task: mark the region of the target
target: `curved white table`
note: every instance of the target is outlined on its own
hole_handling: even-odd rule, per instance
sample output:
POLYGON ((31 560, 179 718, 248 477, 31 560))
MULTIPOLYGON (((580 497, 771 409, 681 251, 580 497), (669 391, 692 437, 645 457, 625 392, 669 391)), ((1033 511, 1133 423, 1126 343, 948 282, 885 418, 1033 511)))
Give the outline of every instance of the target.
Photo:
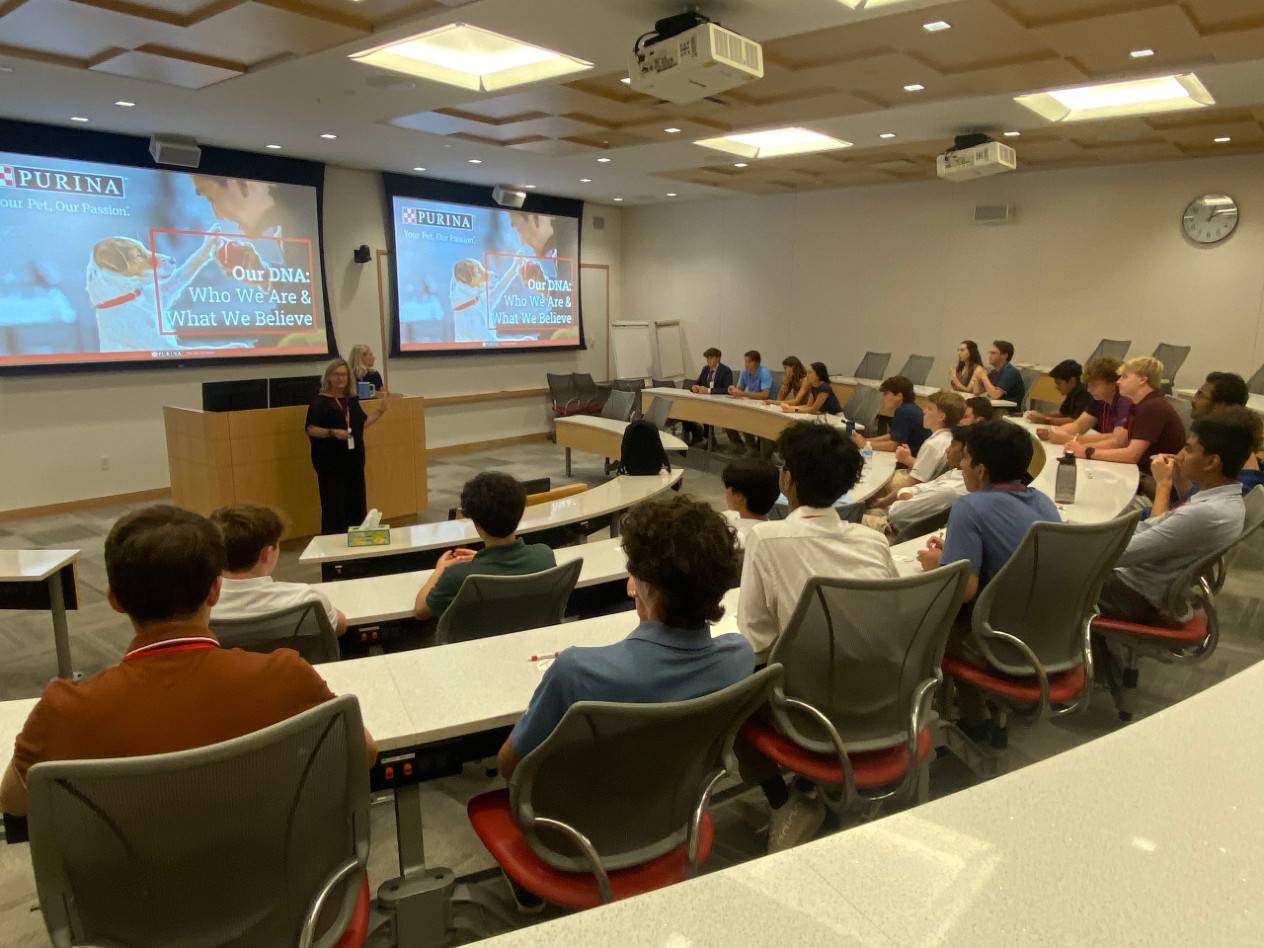
MULTIPOLYGON (((571 449, 594 453, 607 459, 617 459, 621 457, 622 440, 628 426, 628 422, 596 416, 578 415, 555 419, 555 432, 556 444, 565 450, 565 474, 571 476, 571 449)), ((684 441, 669 432, 659 430, 659 437, 664 451, 685 452, 689 447, 684 441)))
MULTIPOLYGON (((844 376, 840 377, 834 377, 833 382, 853 388, 862 385, 877 387, 881 384, 882 380, 844 376)), ((914 391, 917 399, 924 399, 938 391, 943 390, 942 387, 923 385, 914 385, 914 391)), ((1014 401, 1005 399, 988 399, 994 408, 1013 408, 1018 407, 1014 401)))
POLYGON ((672 402, 669 418, 721 428, 735 430, 774 441, 788 425, 795 423, 811 423, 826 424, 842 429, 846 427, 846 420, 840 415, 813 415, 785 412, 766 401, 733 397, 726 395, 701 395, 685 389, 656 387, 642 389, 642 408, 647 411, 653 397, 665 398, 672 402))
MULTIPOLYGON (((649 476, 620 476, 587 491, 526 509, 517 532, 522 535, 597 518, 621 511, 670 489, 682 479, 684 471, 677 471, 649 476)), ((300 556, 300 562, 320 564, 358 560, 408 553, 423 552, 480 542, 473 524, 468 518, 434 523, 392 528, 390 545, 350 548, 345 533, 313 537, 300 556)))

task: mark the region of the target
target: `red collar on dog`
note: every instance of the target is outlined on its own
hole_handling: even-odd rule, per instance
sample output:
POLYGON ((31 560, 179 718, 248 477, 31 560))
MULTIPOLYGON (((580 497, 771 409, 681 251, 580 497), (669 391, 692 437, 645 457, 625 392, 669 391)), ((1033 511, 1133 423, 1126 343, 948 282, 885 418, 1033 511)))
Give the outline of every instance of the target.
POLYGON ((139 289, 135 289, 128 293, 97 304, 95 308, 100 309, 110 308, 125 304, 139 297, 142 291, 139 289))

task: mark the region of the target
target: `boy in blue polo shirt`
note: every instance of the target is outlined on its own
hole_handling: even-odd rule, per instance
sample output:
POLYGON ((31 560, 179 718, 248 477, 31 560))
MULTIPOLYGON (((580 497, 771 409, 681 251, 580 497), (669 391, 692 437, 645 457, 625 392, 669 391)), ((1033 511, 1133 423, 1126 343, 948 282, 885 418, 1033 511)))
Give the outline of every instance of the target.
MULTIPOLYGON (((758 350, 749 350, 744 355, 744 367, 739 376, 737 383, 728 387, 728 394, 733 397, 767 401, 772 397, 772 380, 771 371, 762 365, 762 356, 758 350)), ((727 434, 731 442, 740 448, 744 444, 754 453, 758 453, 759 440, 754 434, 745 434, 729 428, 727 434)))

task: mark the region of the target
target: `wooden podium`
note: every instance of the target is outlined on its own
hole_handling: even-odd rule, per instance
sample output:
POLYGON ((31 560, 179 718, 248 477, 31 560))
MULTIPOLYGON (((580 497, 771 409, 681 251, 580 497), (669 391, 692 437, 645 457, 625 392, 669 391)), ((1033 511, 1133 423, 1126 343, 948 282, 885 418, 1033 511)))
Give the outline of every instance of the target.
MULTIPOLYGON (((310 536, 320 533, 320 510, 316 476, 310 461, 310 442, 304 430, 306 406, 213 413, 167 405, 163 409, 173 503, 205 515, 220 506, 233 503, 266 504, 284 512, 290 524, 283 538, 310 536)), ((419 396, 389 396, 391 403, 387 416, 365 432, 367 502, 369 509, 380 508, 384 518, 407 516, 424 510, 427 505, 424 399, 419 396)), ((378 410, 374 400, 363 403, 370 415, 378 410)))

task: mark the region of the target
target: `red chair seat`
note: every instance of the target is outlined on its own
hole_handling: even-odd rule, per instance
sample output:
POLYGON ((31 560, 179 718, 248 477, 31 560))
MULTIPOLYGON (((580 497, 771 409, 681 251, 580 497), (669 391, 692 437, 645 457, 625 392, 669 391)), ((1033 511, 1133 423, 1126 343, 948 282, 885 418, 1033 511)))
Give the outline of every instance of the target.
MULTIPOLYGON (((536 855, 514 820, 510 807, 508 790, 504 789, 476 796, 468 804, 467 812, 474 830, 495 860, 512 880, 550 903, 573 909, 584 909, 602 904, 596 879, 591 873, 563 871, 553 867, 536 855)), ((612 898, 618 900, 645 893, 684 880, 688 872, 687 846, 683 845, 647 863, 609 873, 612 898)), ((713 824, 709 813, 703 815, 699 836, 699 865, 706 861, 713 843, 713 824)))
POLYGON ((367 873, 364 872, 358 897, 346 929, 335 944, 335 948, 362 948, 368 933, 371 901, 369 891, 367 873))
MULTIPOLYGON (((780 732, 769 722, 748 719, 739 732, 747 742, 777 764, 809 779, 833 785, 843 785, 842 771, 835 754, 820 754, 804 749, 780 732)), ((882 751, 849 754, 856 786, 865 789, 885 787, 903 780, 909 765, 906 747, 902 744, 882 751)), ((930 729, 924 729, 918 734, 917 756, 919 762, 926 758, 931 748, 930 729)))
MULTIPOLYGON (((944 658, 941 666, 944 673, 974 686, 982 690, 1020 703, 1035 704, 1040 701, 1040 688, 1036 677, 1016 677, 1001 674, 950 656, 944 658)), ((1051 675, 1049 679, 1050 701, 1060 704, 1071 702, 1081 695, 1085 686, 1085 671, 1082 665, 1069 671, 1051 675)))
POLYGON ((1208 637, 1207 616, 1201 611, 1196 613, 1180 627, 1155 626, 1129 622, 1117 619, 1098 617, 1093 620, 1092 627, 1094 631, 1155 639, 1182 644, 1199 644, 1208 637))

